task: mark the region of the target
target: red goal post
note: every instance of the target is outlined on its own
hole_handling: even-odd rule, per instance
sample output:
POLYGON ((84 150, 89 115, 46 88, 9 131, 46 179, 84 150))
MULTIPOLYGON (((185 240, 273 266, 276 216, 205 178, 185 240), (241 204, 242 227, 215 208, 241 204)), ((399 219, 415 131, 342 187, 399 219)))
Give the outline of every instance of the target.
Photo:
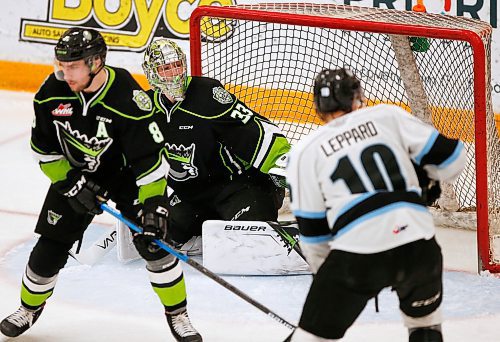
POLYGON ((199 6, 190 17, 190 34, 191 74, 216 78, 252 108, 278 123, 293 143, 319 124, 313 112, 311 88, 313 78, 321 69, 348 66, 360 77, 370 105, 378 103, 393 103, 401 106, 428 122, 432 122, 443 134, 461 139, 466 142, 469 160, 466 172, 448 189, 456 203, 454 210, 464 212, 475 211, 480 271, 500 272, 500 161, 500 150, 491 102, 490 75, 490 50, 492 29, 489 24, 475 19, 413 12, 328 4, 278 3, 229 6, 199 6))

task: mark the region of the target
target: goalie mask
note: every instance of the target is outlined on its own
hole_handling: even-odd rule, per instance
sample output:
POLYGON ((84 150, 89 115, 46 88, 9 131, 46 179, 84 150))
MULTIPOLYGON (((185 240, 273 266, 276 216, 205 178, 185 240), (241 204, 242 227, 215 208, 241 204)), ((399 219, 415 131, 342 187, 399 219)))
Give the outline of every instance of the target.
POLYGON ((87 65, 90 69, 90 74, 91 80, 104 67, 107 50, 107 47, 103 37, 98 31, 88 28, 81 28, 75 27, 69 29, 62 34, 55 47, 55 75, 57 79, 63 81, 64 79, 64 75, 59 62, 70 62, 80 60, 84 60, 87 65), (100 59, 101 61, 100 65, 96 66, 95 63, 96 59, 100 59))
POLYGON ((314 100, 318 113, 323 114, 331 113, 340 110, 346 112, 352 111, 352 106, 354 99, 363 99, 363 91, 360 82, 350 70, 342 68, 334 70, 325 69, 318 74, 314 82, 314 100))
POLYGON ((178 101, 183 100, 187 86, 187 67, 186 56, 180 47, 173 41, 166 39, 159 39, 152 42, 146 49, 142 66, 149 83, 153 88, 162 92, 178 101))

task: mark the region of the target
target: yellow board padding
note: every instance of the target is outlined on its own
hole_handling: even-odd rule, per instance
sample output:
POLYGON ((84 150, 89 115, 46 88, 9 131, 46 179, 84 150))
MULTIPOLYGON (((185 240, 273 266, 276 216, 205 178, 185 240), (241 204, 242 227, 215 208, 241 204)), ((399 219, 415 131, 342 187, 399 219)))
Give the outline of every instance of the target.
MULTIPOLYGON (((227 89, 233 93, 255 111, 271 119, 280 118, 281 122, 299 123, 301 124, 308 123, 316 125, 322 125, 314 110, 313 94, 295 90, 277 89, 271 89, 252 87, 237 85, 227 85, 227 89)), ((465 109, 431 106, 430 109, 434 126, 443 134, 451 138, 459 139, 463 141, 470 142, 474 142, 474 111, 465 109)), ((383 102, 384 103, 396 105, 406 110, 411 112, 411 109, 404 103, 396 103, 388 101, 383 102)), ((495 113, 495 123, 500 136, 500 113, 495 113)), ((367 100, 368 107, 381 103, 381 100, 367 100)))
MULTIPOLYGON (((312 94, 301 91, 282 89, 270 89, 259 87, 251 87, 236 85, 227 85, 228 90, 236 95, 250 107, 259 113, 271 119, 279 118, 281 122, 286 122, 298 124, 303 124, 307 123, 320 126, 321 122, 314 112, 313 99, 312 94)), ((0 61, 0 89, 15 91, 36 92, 46 77, 54 71, 53 66, 49 65, 7 61, 0 61)), ((465 142, 474 142, 474 114, 472 110, 438 107, 431 107, 432 121, 439 131, 452 138, 459 138, 465 142)), ((150 88, 146 78, 143 74, 132 74, 144 90, 150 88)), ((495 123, 500 136, 500 113, 495 113, 495 123)), ((411 110, 403 103, 393 103, 407 110, 411 110)), ((368 105, 373 105, 381 102, 368 100, 368 105)))

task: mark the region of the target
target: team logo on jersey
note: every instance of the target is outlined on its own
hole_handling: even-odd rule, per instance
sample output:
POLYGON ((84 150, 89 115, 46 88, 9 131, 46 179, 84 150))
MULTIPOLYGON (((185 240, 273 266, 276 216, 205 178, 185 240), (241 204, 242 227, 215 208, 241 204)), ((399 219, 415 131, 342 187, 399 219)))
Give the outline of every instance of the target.
POLYGON ((100 164, 100 159, 102 155, 109 147, 112 143, 113 139, 108 137, 100 138, 94 137, 88 138, 87 135, 81 133, 77 130, 72 129, 69 122, 61 123, 63 122, 54 121, 56 128, 59 142, 64 154, 72 165, 91 172, 95 172, 100 164))
POLYGON ((73 108, 71 107, 71 103, 65 104, 60 103, 58 107, 51 111, 52 115, 57 116, 71 116, 73 113, 73 108))
POLYGON ((213 98, 217 101, 222 104, 228 104, 233 102, 233 100, 229 92, 227 91, 222 87, 218 86, 219 87, 215 87, 212 89, 213 93, 213 98))
POLYGON ((138 108, 144 111, 151 111, 152 107, 152 102, 148 95, 143 91, 141 90, 133 90, 133 101, 137 104, 138 108))
POLYGON ((232 219, 231 217, 231 221, 235 221, 236 220, 242 215, 246 212, 248 212, 250 210, 250 206, 246 206, 248 207, 243 208, 234 215, 232 219))
POLYGON ((62 215, 56 213, 51 210, 48 210, 47 222, 51 225, 53 225, 55 226, 60 219, 61 219, 62 215))
POLYGON ((407 225, 401 225, 403 226, 399 226, 393 229, 393 233, 396 234, 398 234, 403 231, 407 229, 406 228, 409 226, 407 225))
POLYGON ((185 181, 191 178, 196 178, 198 175, 198 169, 193 163, 195 152, 195 145, 193 142, 188 148, 183 145, 176 146, 178 145, 166 143, 167 154, 169 165, 170 163, 169 177, 177 181, 185 181))

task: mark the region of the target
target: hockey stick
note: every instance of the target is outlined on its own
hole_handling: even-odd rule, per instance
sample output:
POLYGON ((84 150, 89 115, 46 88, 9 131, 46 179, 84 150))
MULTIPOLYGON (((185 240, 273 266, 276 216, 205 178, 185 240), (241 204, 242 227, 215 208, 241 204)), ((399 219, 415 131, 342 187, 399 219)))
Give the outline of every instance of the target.
MULTIPOLYGON (((188 264, 200 272, 204 274, 222 286, 260 310, 273 319, 290 329, 295 330, 296 326, 290 323, 244 293, 240 290, 223 279, 197 262, 185 255, 176 251, 172 246, 165 242, 157 239, 153 240, 158 246, 171 254, 180 260, 188 264)), ((124 217, 120 212, 104 203, 101 203, 101 209, 107 212, 127 225, 133 230, 138 233, 142 233, 142 229, 131 221, 124 217)))

